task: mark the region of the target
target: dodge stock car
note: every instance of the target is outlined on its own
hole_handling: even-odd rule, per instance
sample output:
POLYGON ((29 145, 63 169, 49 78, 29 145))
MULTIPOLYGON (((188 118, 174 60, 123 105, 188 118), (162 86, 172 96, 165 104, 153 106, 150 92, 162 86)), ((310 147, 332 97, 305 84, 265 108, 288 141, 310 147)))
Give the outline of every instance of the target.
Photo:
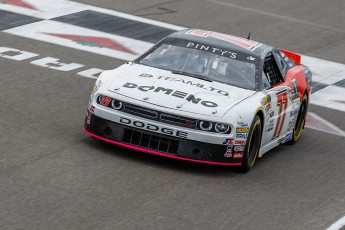
POLYGON ((127 63, 114 70, 104 71, 97 80, 92 91, 85 120, 84 131, 95 138, 125 147, 144 152, 177 159, 219 165, 236 166, 245 173, 252 168, 257 158, 276 146, 285 143, 295 143, 300 137, 305 121, 311 89, 312 76, 309 68, 301 64, 301 55, 272 47, 252 40, 215 32, 196 29, 188 29, 173 33, 156 44, 148 51, 132 62, 127 63))

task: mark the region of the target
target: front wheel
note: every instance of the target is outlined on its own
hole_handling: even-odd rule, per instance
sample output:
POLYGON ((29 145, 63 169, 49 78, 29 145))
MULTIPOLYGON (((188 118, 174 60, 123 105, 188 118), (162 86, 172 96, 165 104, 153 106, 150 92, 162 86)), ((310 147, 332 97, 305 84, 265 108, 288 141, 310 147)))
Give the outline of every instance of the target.
POLYGON ((259 116, 257 115, 256 114, 252 123, 249 131, 244 153, 243 155, 241 168, 240 169, 241 172, 248 172, 253 166, 256 160, 260 148, 262 131, 262 124, 259 116))
POLYGON ((293 130, 293 137, 290 141, 286 142, 289 144, 293 144, 300 138, 302 131, 304 127, 307 112, 308 102, 308 98, 306 94, 304 94, 302 100, 297 118, 294 129, 293 130))

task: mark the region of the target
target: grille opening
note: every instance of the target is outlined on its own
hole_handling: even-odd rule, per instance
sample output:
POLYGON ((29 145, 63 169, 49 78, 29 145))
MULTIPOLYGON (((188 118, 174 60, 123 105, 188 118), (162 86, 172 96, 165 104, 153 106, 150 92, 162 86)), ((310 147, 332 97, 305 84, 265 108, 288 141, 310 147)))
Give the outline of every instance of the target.
POLYGON ((129 143, 131 142, 132 133, 131 130, 126 129, 124 130, 123 141, 129 143))
POLYGON ((149 146, 150 149, 158 150, 159 142, 159 140, 160 138, 156 136, 151 136, 151 140, 149 146))
POLYGON ((196 121, 194 120, 190 120, 183 117, 175 116, 176 115, 161 114, 160 119, 168 123, 173 123, 177 125, 180 125, 188 127, 194 127, 196 125, 196 121))
POLYGON ((159 150, 163 152, 168 152, 169 143, 169 139, 163 138, 161 138, 161 140, 159 144, 159 150))
POLYGON ((157 112, 152 110, 143 108, 138 106, 126 104, 124 110, 128 113, 149 118, 157 118, 158 115, 157 112))
POLYGON ((150 139, 151 136, 147 134, 142 134, 141 137, 140 143, 139 145, 146 148, 149 147, 150 139))
POLYGON ((110 127, 106 127, 104 130, 105 135, 111 136, 113 131, 112 130, 110 127))
POLYGON ((170 153, 178 153, 179 142, 174 140, 172 140, 171 139, 170 144, 168 151, 170 153))
POLYGON ((198 148, 194 148, 193 150, 193 154, 199 154, 200 153, 200 149, 198 148))
POLYGON ((132 134, 131 143, 135 145, 139 145, 140 143, 141 137, 141 133, 139 132, 133 132, 132 134))
POLYGON ((169 153, 176 154, 178 153, 179 145, 179 141, 170 139, 171 138, 165 138, 158 136, 149 134, 134 130, 129 129, 125 129, 124 132, 123 138, 123 142, 130 143, 130 144, 142 147, 148 149, 156 150, 169 153))

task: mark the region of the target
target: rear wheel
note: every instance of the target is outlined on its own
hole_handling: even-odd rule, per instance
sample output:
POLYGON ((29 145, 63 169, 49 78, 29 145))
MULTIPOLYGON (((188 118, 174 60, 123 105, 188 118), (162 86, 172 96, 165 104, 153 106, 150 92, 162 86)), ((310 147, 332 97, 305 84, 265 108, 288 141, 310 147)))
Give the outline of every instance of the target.
POLYGON ((296 122, 295 126, 293 130, 293 137, 290 141, 286 142, 289 144, 293 144, 300 138, 302 131, 304 127, 307 112, 308 102, 308 98, 306 94, 304 94, 302 100, 296 122))
POLYGON ((242 172, 248 172, 253 166, 257 158, 260 147, 262 131, 262 124, 259 116, 257 115, 256 114, 252 123, 249 131, 246 145, 242 160, 242 164, 240 170, 242 172))

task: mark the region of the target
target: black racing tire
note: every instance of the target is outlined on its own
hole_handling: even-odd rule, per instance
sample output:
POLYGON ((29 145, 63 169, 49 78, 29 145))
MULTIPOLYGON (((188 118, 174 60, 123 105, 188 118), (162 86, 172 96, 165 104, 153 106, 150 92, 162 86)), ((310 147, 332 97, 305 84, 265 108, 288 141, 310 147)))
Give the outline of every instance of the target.
POLYGON ((253 167, 258 155, 261 144, 262 130, 262 123, 259 116, 257 114, 254 118, 249 131, 247 141, 245 147, 245 149, 242 160, 242 164, 240 168, 240 171, 244 173, 248 172, 252 167, 253 167))
POLYGON ((304 94, 302 100, 297 118, 294 129, 293 130, 292 139, 286 143, 289 144, 293 144, 297 142, 297 141, 300 137, 303 129, 304 129, 305 121, 307 113, 308 105, 308 98, 306 94, 304 94))

